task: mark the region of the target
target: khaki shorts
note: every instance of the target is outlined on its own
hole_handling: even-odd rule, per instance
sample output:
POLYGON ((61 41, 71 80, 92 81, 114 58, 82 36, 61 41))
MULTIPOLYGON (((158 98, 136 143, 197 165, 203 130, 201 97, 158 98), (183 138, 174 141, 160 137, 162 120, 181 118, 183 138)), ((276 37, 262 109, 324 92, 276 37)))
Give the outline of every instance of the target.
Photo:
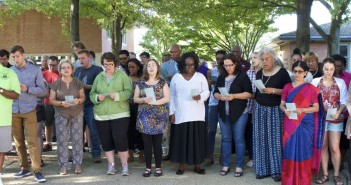
POLYGON ((5 153, 11 150, 12 148, 12 138, 11 136, 12 126, 0 126, 0 140, 1 142, 0 147, 0 151, 1 153, 5 153))

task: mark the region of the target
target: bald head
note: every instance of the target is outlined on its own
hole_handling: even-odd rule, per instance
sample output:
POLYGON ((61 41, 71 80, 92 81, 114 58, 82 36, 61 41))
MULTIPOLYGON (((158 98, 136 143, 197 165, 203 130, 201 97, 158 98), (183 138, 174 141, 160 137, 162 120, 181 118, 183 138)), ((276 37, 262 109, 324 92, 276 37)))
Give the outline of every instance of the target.
POLYGON ((242 52, 242 51, 241 47, 237 44, 233 46, 235 47, 232 48, 232 52, 236 57, 241 58, 242 52))
POLYGON ((176 60, 174 61, 178 61, 180 60, 181 52, 181 47, 177 44, 175 44, 171 46, 170 51, 171 59, 176 60))

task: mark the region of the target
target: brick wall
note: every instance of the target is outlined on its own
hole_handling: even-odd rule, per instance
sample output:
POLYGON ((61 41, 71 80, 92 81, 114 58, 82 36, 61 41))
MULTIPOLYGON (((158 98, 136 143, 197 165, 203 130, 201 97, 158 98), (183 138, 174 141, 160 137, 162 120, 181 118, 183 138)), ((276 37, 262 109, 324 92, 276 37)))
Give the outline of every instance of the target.
MULTIPOLYGON (((49 18, 45 15, 32 10, 24 13, 24 14, 10 20, 3 28, 0 28, 0 32, 1 38, 0 47, 9 50, 13 45, 18 44, 23 46, 27 54, 37 55, 46 54, 52 55, 61 54, 70 54, 70 41, 69 36, 64 36, 61 31, 62 29, 60 20, 55 17, 49 18)), ((101 30, 91 19, 81 19, 80 24, 80 40, 86 45, 87 49, 92 50, 98 53, 102 52, 101 30)))

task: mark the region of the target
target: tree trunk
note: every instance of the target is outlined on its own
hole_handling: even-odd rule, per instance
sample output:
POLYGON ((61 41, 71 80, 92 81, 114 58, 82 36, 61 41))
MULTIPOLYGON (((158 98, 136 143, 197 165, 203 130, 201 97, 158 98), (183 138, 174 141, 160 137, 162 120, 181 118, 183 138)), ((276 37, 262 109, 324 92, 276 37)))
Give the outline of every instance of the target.
POLYGON ((122 20, 120 16, 118 16, 115 22, 116 22, 115 27, 116 36, 115 40, 116 38, 116 43, 115 48, 116 46, 115 50, 116 48, 116 54, 118 54, 122 48, 122 24, 121 26, 122 20))
MULTIPOLYGON (((71 4, 70 19, 70 25, 71 43, 73 44, 75 42, 80 40, 79 27, 79 0, 71 0, 71 4)), ((71 56, 73 56, 76 60, 76 57, 72 49, 71 52, 71 56)))
POLYGON ((334 20, 333 20, 331 24, 330 35, 329 35, 327 43, 328 43, 328 56, 331 56, 335 54, 339 54, 340 52, 340 21, 334 20))
POLYGON ((297 21, 296 40, 296 44, 299 49, 303 52, 307 52, 309 51, 310 37, 310 18, 311 8, 313 0, 298 0, 296 1, 296 5, 297 11, 296 9, 297 17, 297 21))

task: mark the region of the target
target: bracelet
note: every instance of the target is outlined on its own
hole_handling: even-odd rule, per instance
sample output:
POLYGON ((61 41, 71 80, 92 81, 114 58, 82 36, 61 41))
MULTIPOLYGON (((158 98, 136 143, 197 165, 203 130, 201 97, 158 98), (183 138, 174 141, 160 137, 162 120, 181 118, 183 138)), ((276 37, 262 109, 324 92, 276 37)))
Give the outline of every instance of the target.
POLYGON ((272 87, 273 91, 272 89, 272 94, 275 94, 275 89, 273 88, 272 87))

